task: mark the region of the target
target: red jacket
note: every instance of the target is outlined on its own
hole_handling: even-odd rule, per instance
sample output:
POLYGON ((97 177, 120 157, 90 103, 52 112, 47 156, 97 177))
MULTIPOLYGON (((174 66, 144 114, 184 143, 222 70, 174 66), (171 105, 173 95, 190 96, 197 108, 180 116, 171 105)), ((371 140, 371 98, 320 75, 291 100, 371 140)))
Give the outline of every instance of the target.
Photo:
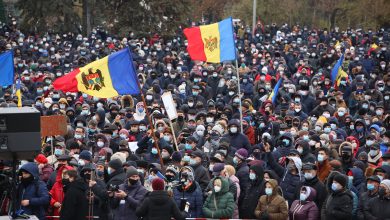
POLYGON ((54 205, 57 201, 58 202, 62 204, 64 198, 64 194, 62 180, 62 174, 64 169, 69 170, 73 170, 73 167, 69 166, 64 166, 60 168, 57 170, 56 181, 50 191, 51 198, 50 205, 53 209, 53 215, 55 216, 59 216, 60 214, 60 210, 59 208, 55 208, 54 205))
POLYGON ((253 127, 252 126, 248 126, 248 127, 245 132, 245 134, 248 138, 251 145, 254 145, 255 143, 255 131, 253 127))

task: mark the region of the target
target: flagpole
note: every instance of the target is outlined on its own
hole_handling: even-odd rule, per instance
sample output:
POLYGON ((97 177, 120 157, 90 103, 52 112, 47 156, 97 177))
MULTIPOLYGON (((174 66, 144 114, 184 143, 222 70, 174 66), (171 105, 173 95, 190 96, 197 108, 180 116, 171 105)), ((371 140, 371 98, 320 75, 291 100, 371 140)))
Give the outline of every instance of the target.
POLYGON ((240 85, 240 81, 238 65, 238 61, 236 58, 235 63, 236 67, 237 81, 238 81, 237 85, 238 89, 239 103, 240 122, 241 131, 244 135, 242 120, 243 120, 242 107, 241 94, 240 85))
MULTIPOLYGON (((160 162, 163 167, 164 164, 161 155, 160 149, 157 142, 158 140, 155 134, 154 130, 154 126, 151 119, 150 114, 148 110, 144 95, 142 91, 138 77, 137 78, 137 84, 140 92, 141 98, 145 108, 146 116, 147 116, 151 131, 151 133, 153 140, 154 147, 157 149, 160 162)), ((132 62, 131 65, 133 65, 132 62)))

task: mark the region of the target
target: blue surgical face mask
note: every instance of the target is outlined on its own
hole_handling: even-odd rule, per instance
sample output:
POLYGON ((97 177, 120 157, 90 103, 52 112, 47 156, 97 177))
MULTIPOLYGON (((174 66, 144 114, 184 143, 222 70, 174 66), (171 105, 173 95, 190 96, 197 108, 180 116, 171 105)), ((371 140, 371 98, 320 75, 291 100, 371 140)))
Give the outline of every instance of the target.
POLYGON ((335 191, 339 190, 338 185, 337 183, 332 183, 331 188, 334 192, 335 191))
POLYGON ((155 155, 159 152, 157 150, 156 148, 152 148, 151 153, 155 155))
POLYGON ((268 195, 268 196, 272 195, 272 190, 273 192, 272 188, 266 188, 265 191, 266 195, 268 195))
POLYGON ((324 161, 324 156, 319 154, 317 157, 318 162, 320 162, 324 161))
POLYGON ((196 165, 197 163, 197 161, 196 160, 191 158, 189 162, 190 165, 196 165))
POLYGON ((300 193, 300 199, 301 201, 305 201, 307 198, 306 194, 302 193, 300 193))
POLYGON ((112 173, 112 169, 109 167, 108 166, 107 173, 109 175, 112 173))
POLYGON ((236 164, 238 164, 238 160, 235 156, 233 159, 233 163, 236 164))
POLYGON ((254 173, 249 173, 249 176, 250 180, 255 180, 256 178, 256 174, 254 173))
POLYGON ((326 133, 330 133, 331 132, 331 128, 330 127, 326 127, 325 129, 324 127, 324 132, 326 133))
POLYGON ((369 184, 368 182, 367 186, 367 190, 371 191, 375 189, 375 186, 373 184, 369 184))
POLYGON ((192 148, 192 146, 190 144, 186 143, 185 146, 186 151, 187 150, 191 150, 192 148))
POLYGON ((184 156, 183 159, 183 161, 188 162, 190 161, 190 157, 188 156, 184 156))
POLYGON ((62 155, 63 154, 61 149, 55 149, 54 154, 58 156, 62 155))

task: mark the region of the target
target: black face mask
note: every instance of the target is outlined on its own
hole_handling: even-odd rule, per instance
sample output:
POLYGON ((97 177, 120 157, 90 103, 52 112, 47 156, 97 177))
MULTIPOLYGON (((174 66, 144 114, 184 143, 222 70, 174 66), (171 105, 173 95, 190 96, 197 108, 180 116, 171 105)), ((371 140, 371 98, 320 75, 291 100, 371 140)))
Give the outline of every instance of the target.
POLYGON ((118 115, 118 112, 112 112, 110 113, 113 119, 114 118, 118 115))
POLYGON ((62 181, 61 181, 64 187, 68 186, 70 182, 69 179, 62 179, 62 181))
POLYGON ((182 116, 178 116, 177 120, 182 122, 183 120, 184 122, 184 117, 182 116))
POLYGON ((84 179, 87 180, 91 180, 91 174, 87 173, 88 174, 84 174, 84 179))
POLYGON ((378 191, 378 194, 381 199, 389 199, 385 197, 386 193, 386 190, 382 187, 380 187, 378 191))
POLYGON ((171 182, 175 180, 175 176, 170 175, 166 175, 166 177, 169 183, 170 182, 171 182))
POLYGON ((35 177, 31 176, 27 178, 23 178, 22 176, 21 181, 21 182, 23 185, 27 185, 33 182, 34 178, 35 177))
POLYGON ((139 180, 135 180, 130 178, 128 180, 129 185, 135 185, 138 181, 139 180))

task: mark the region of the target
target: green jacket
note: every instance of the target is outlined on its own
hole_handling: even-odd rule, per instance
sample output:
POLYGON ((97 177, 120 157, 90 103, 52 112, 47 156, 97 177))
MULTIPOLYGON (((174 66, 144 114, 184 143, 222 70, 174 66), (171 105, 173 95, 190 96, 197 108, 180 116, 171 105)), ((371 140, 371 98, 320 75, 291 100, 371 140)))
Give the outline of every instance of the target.
POLYGON ((229 184, 227 180, 226 179, 218 177, 214 179, 221 179, 222 184, 221 189, 221 191, 217 193, 213 188, 213 190, 211 194, 207 198, 203 206, 203 211, 204 217, 209 218, 219 219, 222 218, 232 218, 233 212, 234 212, 235 204, 233 195, 229 192, 229 184))

